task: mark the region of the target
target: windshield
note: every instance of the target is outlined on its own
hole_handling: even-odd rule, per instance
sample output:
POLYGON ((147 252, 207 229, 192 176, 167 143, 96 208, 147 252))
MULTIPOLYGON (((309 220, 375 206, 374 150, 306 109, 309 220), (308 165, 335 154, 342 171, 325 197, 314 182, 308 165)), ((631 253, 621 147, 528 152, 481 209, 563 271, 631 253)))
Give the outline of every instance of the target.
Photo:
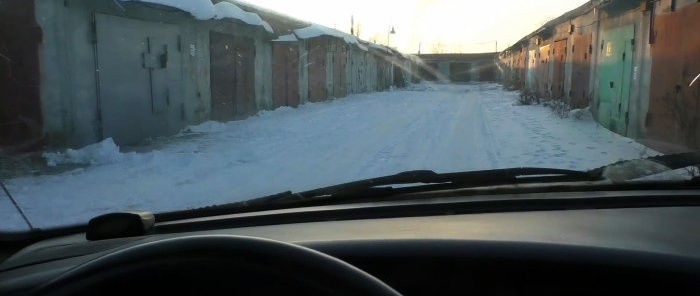
MULTIPOLYGON (((700 39, 695 31, 700 25, 700 4, 695 1, 566 0, 498 1, 411 0, 404 1, 362 0, 297 0, 8 0, 0 2, 0 182, 0 232, 21 232, 83 224, 101 214, 126 211, 172 212, 237 202, 288 191, 296 192, 415 170, 443 173, 526 167, 586 171, 627 160, 693 151, 700 145, 700 39)), ((697 176, 697 170, 691 167, 656 176, 645 176, 635 182, 665 182, 697 176)))

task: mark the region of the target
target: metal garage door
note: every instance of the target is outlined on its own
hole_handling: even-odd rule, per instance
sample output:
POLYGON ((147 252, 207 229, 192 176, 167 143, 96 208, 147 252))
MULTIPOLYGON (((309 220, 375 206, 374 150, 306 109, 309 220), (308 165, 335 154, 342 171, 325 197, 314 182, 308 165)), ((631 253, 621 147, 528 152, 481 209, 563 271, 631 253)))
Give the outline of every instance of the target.
POLYGON ((591 43, 592 37, 591 33, 586 35, 574 35, 572 47, 572 74, 570 96, 572 108, 582 108, 588 106, 589 102, 590 74, 590 53, 592 52, 591 43))
POLYGON ((599 68, 599 81, 598 116, 599 122, 611 130, 623 135, 627 134, 629 100, 633 58, 632 45, 634 37, 634 25, 629 25, 604 31, 601 38, 601 56, 599 68))
POLYGON ((275 108, 282 106, 290 106, 295 107, 299 105, 299 48, 297 43, 275 42, 273 45, 273 100, 275 108))
POLYGON ((328 99, 326 85, 326 53, 327 44, 326 40, 320 39, 315 39, 308 42, 309 62, 308 66, 309 84, 309 100, 312 102, 319 102, 328 99))
POLYGON ((551 87, 552 94, 555 99, 564 99, 565 95, 564 85, 566 80, 565 73, 565 67, 568 48, 567 46, 568 42, 568 39, 563 39, 555 42, 551 57, 553 64, 552 89, 551 87))
POLYGON ((549 82, 550 76, 550 70, 549 70, 551 58, 550 57, 551 52, 550 45, 546 45, 541 47, 540 47, 538 56, 537 75, 537 90, 539 95, 545 98, 551 98, 550 86, 549 82))
POLYGON ((345 43, 338 41, 330 41, 336 44, 330 48, 333 56, 333 96, 336 98, 341 98, 347 96, 347 68, 346 70, 347 62, 347 47, 345 43))
POLYGON ((254 73, 255 48, 252 38, 234 36, 229 34, 210 32, 210 66, 212 95, 211 108, 211 116, 212 120, 224 121, 244 118, 255 113, 257 109, 255 101, 255 86, 254 73))
POLYGON ((650 104, 646 122, 648 135, 654 139, 682 144, 695 148, 700 147, 700 81, 696 81, 691 88, 691 83, 700 72, 700 35, 696 32, 700 24, 700 3, 690 5, 676 12, 657 15, 656 20, 656 40, 652 47, 652 68, 650 104))
POLYGON ((182 59, 179 46, 179 27, 171 24, 155 23, 100 14, 96 14, 97 50, 100 106, 102 126, 102 133, 104 138, 112 137, 117 144, 133 144, 148 138, 176 132, 184 126, 184 104, 182 94, 182 74, 181 65, 182 59))
POLYGON ((236 76, 236 61, 234 55, 234 36, 215 32, 210 32, 210 58, 211 64, 210 69, 211 91, 211 120, 224 121, 233 119, 234 115, 234 105, 236 93, 235 74, 236 76))

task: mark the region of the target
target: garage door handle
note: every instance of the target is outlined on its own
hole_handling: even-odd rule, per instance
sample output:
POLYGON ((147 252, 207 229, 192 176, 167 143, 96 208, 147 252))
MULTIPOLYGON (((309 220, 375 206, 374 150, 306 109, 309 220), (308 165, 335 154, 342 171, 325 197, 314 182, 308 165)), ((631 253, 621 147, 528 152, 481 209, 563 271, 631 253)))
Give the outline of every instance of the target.
POLYGON ((610 84, 610 88, 614 88, 614 82, 612 81, 608 84, 610 84))

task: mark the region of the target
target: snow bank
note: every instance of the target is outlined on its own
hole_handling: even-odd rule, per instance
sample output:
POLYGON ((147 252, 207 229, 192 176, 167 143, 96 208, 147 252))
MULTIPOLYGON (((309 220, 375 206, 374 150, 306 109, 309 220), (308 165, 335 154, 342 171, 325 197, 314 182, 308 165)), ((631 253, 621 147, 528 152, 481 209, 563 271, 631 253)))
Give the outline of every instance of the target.
POLYGON ((184 132, 197 133, 216 133, 224 131, 226 128, 226 124, 224 123, 213 121, 209 121, 198 125, 192 126, 190 126, 184 129, 184 132))
POLYGON ((244 10, 233 4, 228 2, 220 2, 213 6, 216 12, 213 18, 218 20, 227 18, 240 20, 245 23, 250 25, 259 26, 263 26, 267 31, 272 33, 274 32, 270 25, 266 22, 261 19, 260 16, 254 13, 244 11, 244 10))
POLYGON ((568 113, 570 118, 574 118, 580 120, 593 120, 593 117, 589 107, 582 109, 576 109, 572 110, 568 113))
POLYGON ((189 13, 197 19, 202 20, 208 20, 214 18, 216 14, 216 10, 214 6, 210 0, 185 0, 187 1, 179 0, 120 0, 127 2, 140 2, 156 4, 172 7, 182 10, 189 13))
POLYGON ((330 36, 344 39, 345 42, 351 44, 358 44, 358 40, 353 36, 334 29, 314 24, 314 25, 300 29, 294 31, 297 36, 302 39, 308 39, 317 37, 322 36, 330 36))
POLYGON ((64 152, 44 153, 42 156, 47 160, 47 165, 53 167, 62 164, 105 164, 117 162, 124 158, 122 153, 121 155, 119 148, 115 143, 112 138, 110 138, 98 143, 89 145, 77 150, 69 149, 64 152))

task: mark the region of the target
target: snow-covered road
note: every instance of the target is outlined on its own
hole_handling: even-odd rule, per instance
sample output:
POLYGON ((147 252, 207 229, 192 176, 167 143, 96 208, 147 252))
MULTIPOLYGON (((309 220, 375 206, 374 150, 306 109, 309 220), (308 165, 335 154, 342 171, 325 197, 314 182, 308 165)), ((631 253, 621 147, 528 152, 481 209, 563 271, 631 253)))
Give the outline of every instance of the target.
MULTIPOLYGON (((119 153, 118 148, 105 141, 92 159, 95 165, 58 175, 25 177, 7 181, 8 188, 35 226, 46 227, 84 222, 96 215, 112 211, 127 210, 171 211, 237 201, 290 190, 297 191, 410 170, 429 169, 440 172, 528 166, 580 169, 590 169, 623 159, 638 158, 644 153, 653 153, 634 141, 617 135, 599 126, 592 119, 556 118, 543 106, 513 106, 517 93, 503 91, 499 85, 434 85, 422 84, 409 90, 358 95, 323 103, 307 104, 297 109, 283 108, 245 120, 223 124, 210 122, 190 129, 173 138, 159 140, 154 151, 119 153)), ((0 195, 0 217, 5 217, 0 230, 21 230, 26 227, 7 197, 0 195)), ((71 157, 85 157, 79 153, 71 157)), ((62 157, 53 157, 59 163, 62 157)))

